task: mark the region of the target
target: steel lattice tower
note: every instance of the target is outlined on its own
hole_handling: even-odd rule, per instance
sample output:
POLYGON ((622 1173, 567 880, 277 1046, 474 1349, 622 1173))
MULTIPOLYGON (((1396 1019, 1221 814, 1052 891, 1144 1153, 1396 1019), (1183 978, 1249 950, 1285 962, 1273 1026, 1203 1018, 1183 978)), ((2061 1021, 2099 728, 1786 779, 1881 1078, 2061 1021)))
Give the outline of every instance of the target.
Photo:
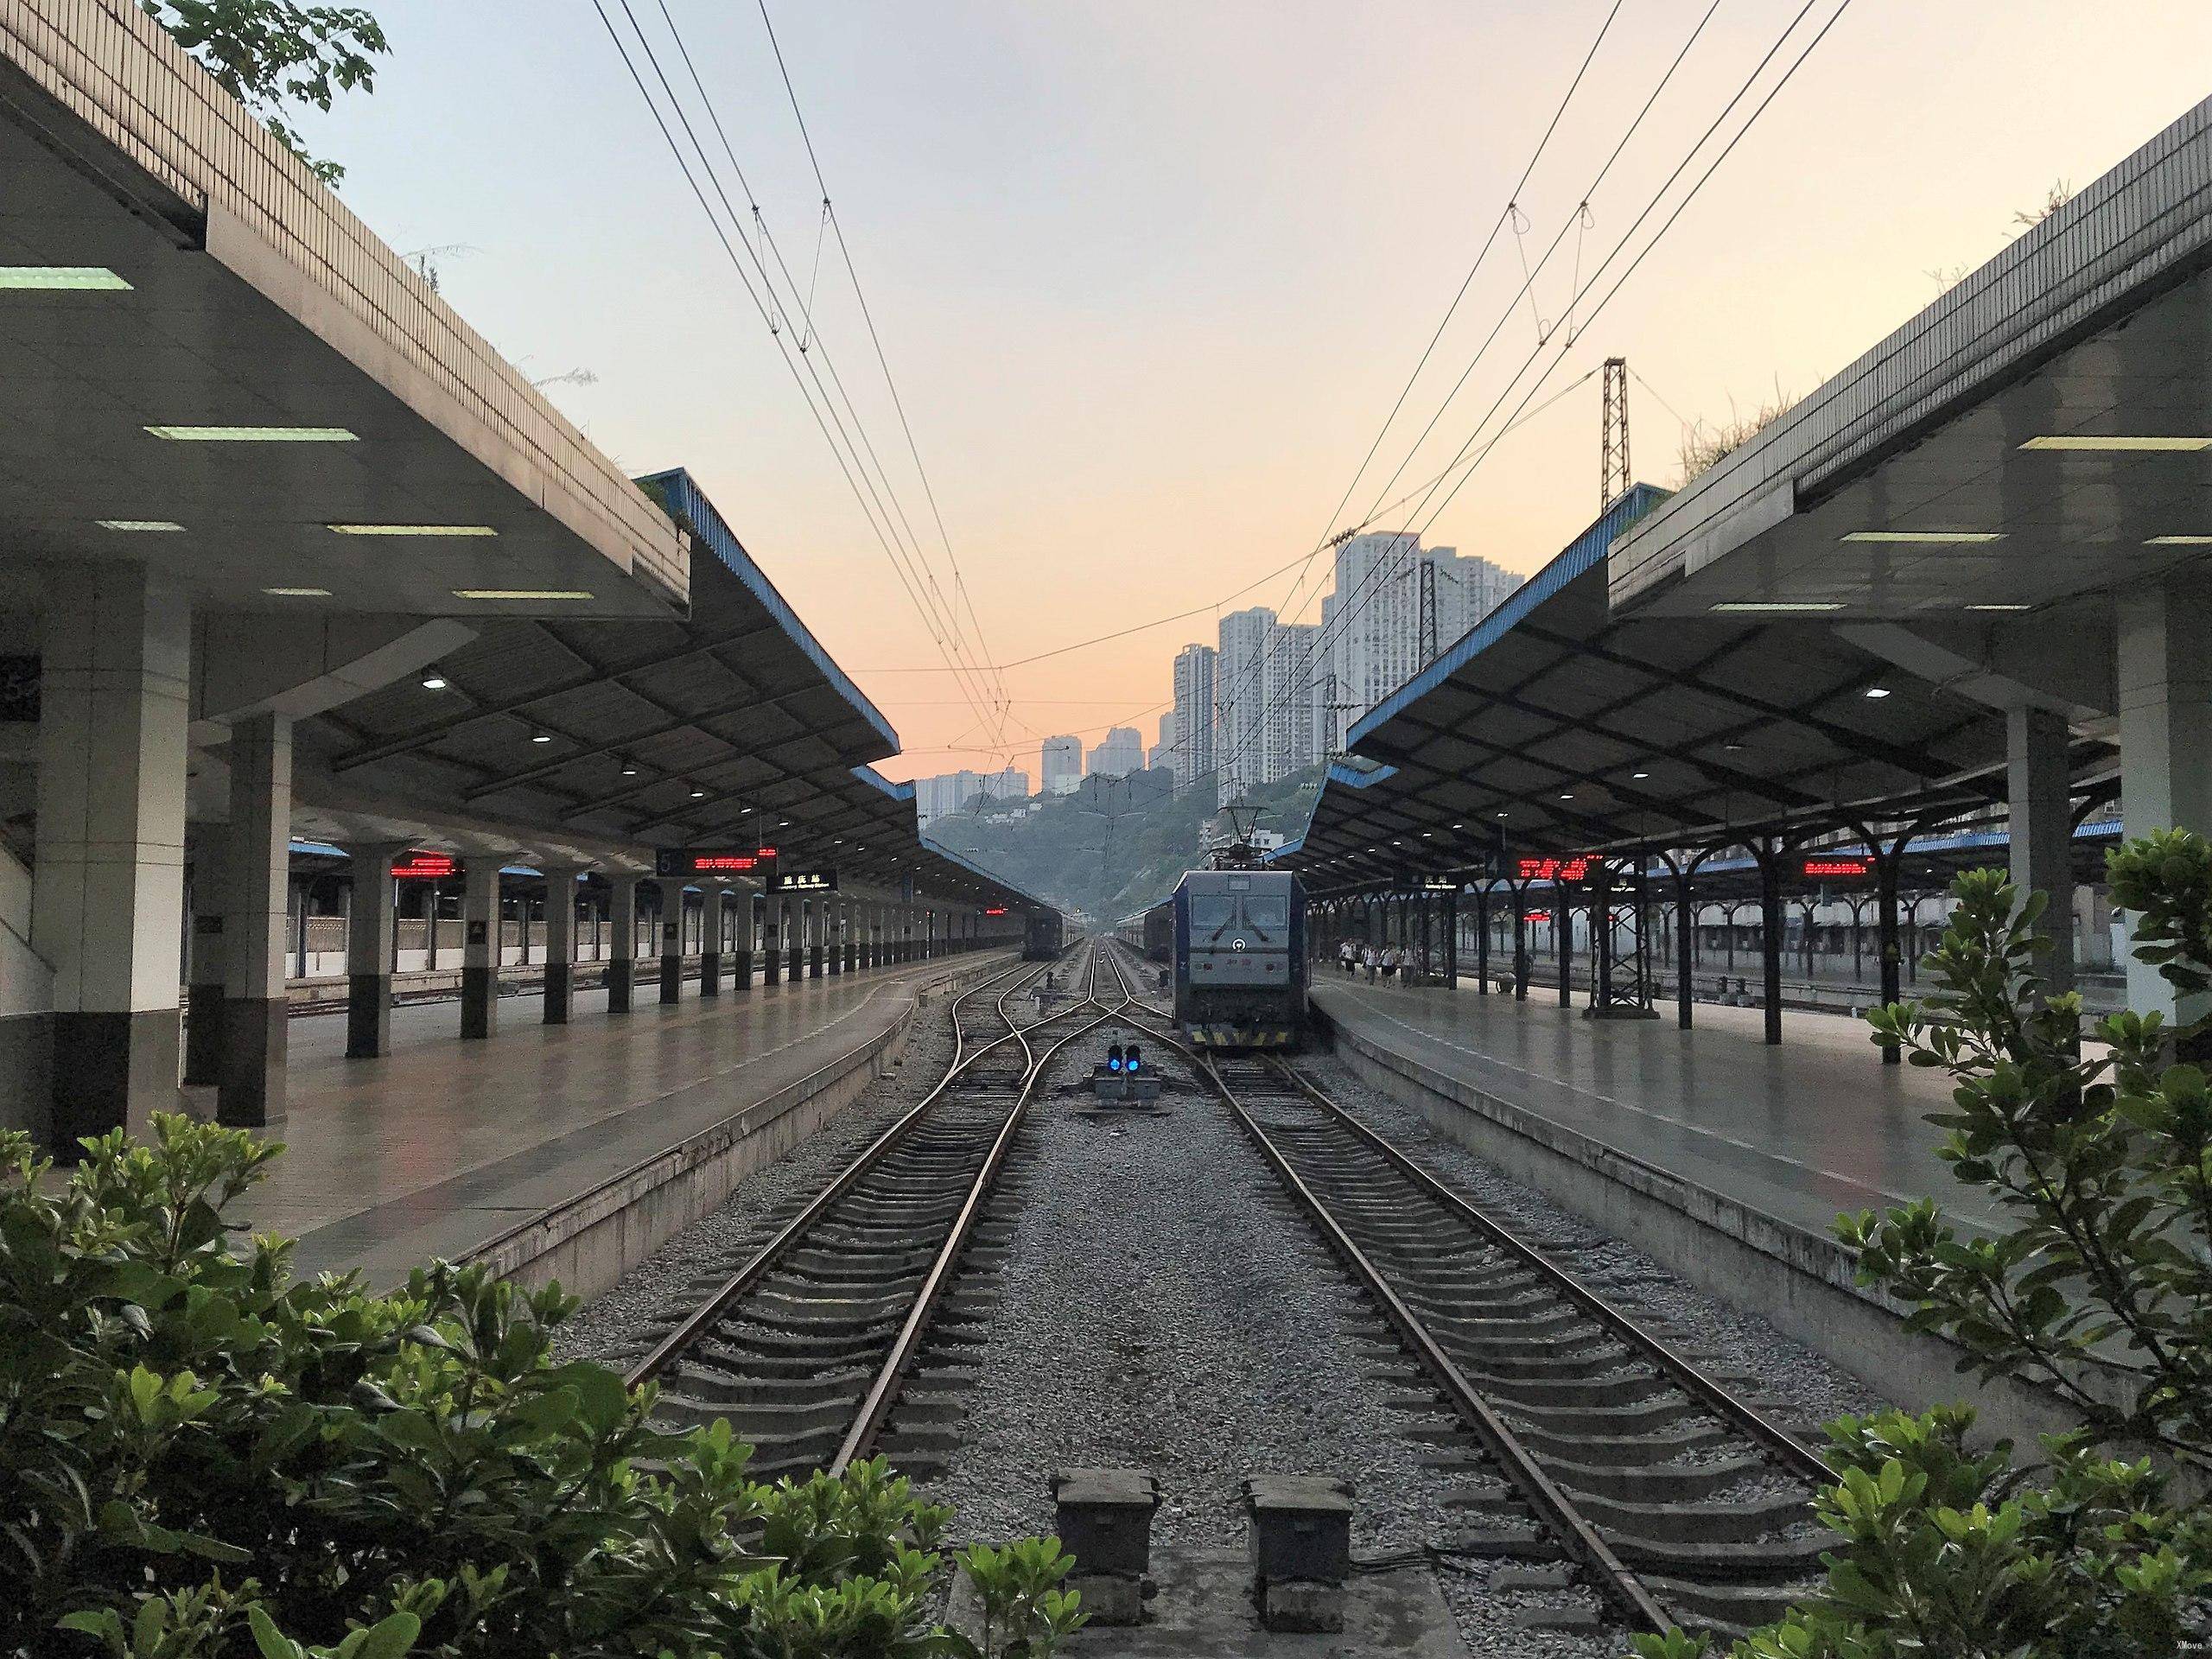
POLYGON ((1600 513, 1631 486, 1629 419, 1627 403, 1627 368, 1625 358, 1613 357, 1603 360, 1603 410, 1601 420, 1601 488, 1600 513))

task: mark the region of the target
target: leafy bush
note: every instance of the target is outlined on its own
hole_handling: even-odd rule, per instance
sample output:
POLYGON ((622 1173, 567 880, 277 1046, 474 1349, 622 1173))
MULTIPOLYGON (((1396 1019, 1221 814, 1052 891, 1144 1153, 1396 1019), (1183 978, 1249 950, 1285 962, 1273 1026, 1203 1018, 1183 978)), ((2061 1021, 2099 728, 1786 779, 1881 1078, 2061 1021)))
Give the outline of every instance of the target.
MULTIPOLYGON (((221 1216, 276 1154, 243 1133, 162 1116, 149 1146, 105 1135, 63 1181, 15 1134, 0 1142, 0 1548, 10 1593, 0 1602, 0 1653, 130 1655, 131 1659, 398 1659, 398 1656, 912 1656, 977 1652, 929 1620, 950 1510, 924 1503, 879 1462, 801 1483, 756 1484, 727 1422, 672 1437, 649 1424, 654 1397, 594 1363, 556 1362, 550 1333, 575 1305, 556 1287, 528 1294, 474 1268, 432 1263, 393 1296, 368 1295, 351 1279, 294 1280, 288 1243, 260 1236, 236 1249, 221 1216)), ((1057 1601, 994 1643, 1000 1653, 1047 1654, 1079 1613, 1057 1601)))
MULTIPOLYGON (((1993 1195, 2008 1223, 1993 1237, 1961 1236, 1929 1202, 1839 1219, 1837 1236, 1858 1252, 1860 1279, 1912 1305, 1911 1327, 1948 1334, 1966 1350, 1961 1369, 2037 1384, 2067 1404, 2081 1427, 2043 1440, 2046 1466, 2018 1467, 2009 1445, 1971 1452, 1965 1408, 1840 1421, 1828 1428, 1841 1484, 1822 1493, 1816 1513, 1840 1537, 1823 1592, 1782 1623, 1734 1647, 1741 1659, 1889 1659, 1935 1655, 2088 1659, 2171 1652, 2202 1629, 2212 1578, 2212 1516, 2176 1488, 2200 1491, 2212 1469, 2212 1084, 2190 1056, 2204 1047, 2209 1021, 2196 1017, 2176 1031, 2158 1014, 2116 1014, 2096 1026, 2106 1052, 2083 1051, 2078 995, 2047 995, 2036 971, 2044 895, 2022 895, 1999 871, 1960 875, 1949 930, 1925 965, 1938 987, 1923 1006, 1903 1002, 1870 1013, 1876 1041, 1952 1079, 1952 1109, 1930 1120, 1950 1131, 1940 1154, 1958 1181, 1993 1195)), ((2135 952, 2186 996, 2212 988, 2212 846, 2187 831, 2170 831, 2114 849, 2107 863, 2115 904, 2135 918, 2135 952)), ((1638 1640, 1643 1655, 1683 1659, 1710 1646, 1677 1633, 1638 1640)))

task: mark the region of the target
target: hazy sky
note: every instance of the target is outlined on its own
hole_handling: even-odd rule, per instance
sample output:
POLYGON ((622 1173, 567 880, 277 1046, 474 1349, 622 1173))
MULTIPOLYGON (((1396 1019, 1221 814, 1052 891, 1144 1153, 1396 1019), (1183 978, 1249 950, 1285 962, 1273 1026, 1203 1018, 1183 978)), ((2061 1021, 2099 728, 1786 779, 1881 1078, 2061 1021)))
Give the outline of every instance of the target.
MULTIPOLYGON (((1001 664, 1226 595, 1367 515, 1381 486, 1493 323, 1506 321, 1398 490, 1440 470, 1554 325, 1580 270, 1594 269, 1804 0, 1726 0, 1528 301, 1512 296, 1576 204, 1709 0, 1626 0, 1519 203, 1525 238, 1500 237, 1413 397, 1341 518, 1329 517, 1492 224, 1612 0, 1285 3, 770 0, 783 48, 993 660, 1001 664)), ((629 471, 689 467, 805 620, 902 734, 896 777, 995 763, 957 687, 939 659, 588 0, 376 0, 394 47, 374 93, 304 125, 312 146, 346 164, 346 199, 397 248, 431 249, 457 309, 535 377, 586 368, 597 382, 548 390, 629 471)), ((1614 353, 1629 359, 1637 475, 1672 484, 1682 416, 1713 419, 1814 387, 1936 296, 1934 272, 1984 262, 2056 181, 2087 183, 2212 89, 2212 7, 2199 0, 1858 0, 1611 304, 1566 351, 1537 404, 1614 353)), ((1589 380, 1502 441, 1427 536, 1533 571, 1590 521, 1598 505, 1598 388, 1589 380)), ((667 0, 786 261, 811 282, 820 202, 753 0, 667 0)), ((1180 645, 1214 635, 1211 613, 1008 672, 1016 762, 1037 772, 1035 734, 1154 722, 1180 645)), ((818 331, 928 551, 944 558, 832 244, 815 288, 818 331)), ((630 0, 682 86, 658 0, 630 0)), ((1281 603, 1294 578, 1281 575, 1231 604, 1281 603)), ((1777 70, 1836 3, 1817 0, 1777 70)))

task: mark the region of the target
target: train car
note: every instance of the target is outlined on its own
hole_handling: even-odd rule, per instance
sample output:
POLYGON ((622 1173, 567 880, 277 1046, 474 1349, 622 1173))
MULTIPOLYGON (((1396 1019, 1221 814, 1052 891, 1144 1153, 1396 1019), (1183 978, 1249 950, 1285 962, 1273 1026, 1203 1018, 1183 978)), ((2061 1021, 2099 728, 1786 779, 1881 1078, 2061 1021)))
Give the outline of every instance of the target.
POLYGON ((1052 961, 1058 957, 1064 948, 1064 917, 1058 911, 1031 911, 1026 919, 1022 959, 1032 961, 1052 961))
POLYGON ((1194 1047, 1216 1050, 1296 1049, 1303 1045, 1307 1015, 1305 896, 1300 881, 1289 872, 1228 868, 1189 871, 1172 898, 1174 1018, 1194 1047))
POLYGON ((1147 959, 1164 964, 1171 963, 1173 953, 1173 905, 1172 898, 1161 901, 1144 912, 1141 919, 1138 943, 1139 948, 1147 959))

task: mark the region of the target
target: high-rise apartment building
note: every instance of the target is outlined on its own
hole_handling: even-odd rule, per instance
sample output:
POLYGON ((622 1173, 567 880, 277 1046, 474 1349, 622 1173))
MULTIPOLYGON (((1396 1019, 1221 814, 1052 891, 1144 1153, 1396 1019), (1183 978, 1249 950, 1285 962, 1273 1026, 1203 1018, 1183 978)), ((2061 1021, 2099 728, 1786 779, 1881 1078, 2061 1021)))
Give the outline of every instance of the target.
POLYGON ((1173 768, 1179 741, 1179 727, 1177 714, 1171 709, 1161 715, 1158 723, 1157 741, 1147 753, 1146 762, 1147 769, 1173 768))
POLYGON ((1326 638, 1325 661, 1318 669, 1316 746, 1324 753, 1342 747, 1344 734, 1363 714, 1420 672, 1432 658, 1459 639, 1519 585, 1519 577, 1477 556, 1459 556, 1452 547, 1423 549, 1411 532, 1381 532, 1354 537, 1337 551, 1333 592, 1324 601, 1322 626, 1326 638))
POLYGON ((1089 770, 1092 776, 1123 777, 1144 769, 1144 746, 1141 734, 1134 728, 1113 727, 1089 754, 1089 770))
POLYGON ((1313 686, 1316 672, 1324 666, 1319 629, 1312 625, 1282 625, 1269 608, 1257 607, 1222 618, 1215 671, 1214 756, 1217 799, 1225 804, 1252 785, 1274 782, 1317 760, 1313 686))
POLYGON ((1041 750, 1042 792, 1047 797, 1062 796, 1074 792, 1084 775, 1084 750, 1080 739, 1072 735, 1058 735, 1045 739, 1041 750))
POLYGON ((1179 734, 1173 765, 1177 787, 1186 789, 1214 772, 1216 764, 1216 689, 1217 653, 1213 646, 1194 643, 1185 646, 1176 658, 1173 671, 1173 711, 1179 734))

